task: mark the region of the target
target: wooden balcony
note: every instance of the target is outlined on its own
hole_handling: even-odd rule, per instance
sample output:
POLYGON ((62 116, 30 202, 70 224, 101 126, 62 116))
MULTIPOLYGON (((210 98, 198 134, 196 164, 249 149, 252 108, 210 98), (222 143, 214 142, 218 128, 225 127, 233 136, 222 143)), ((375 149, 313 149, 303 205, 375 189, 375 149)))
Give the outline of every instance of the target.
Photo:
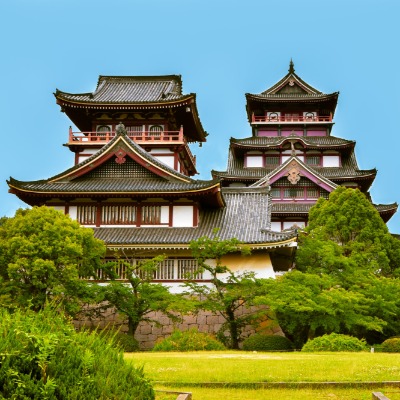
POLYGON ((252 117, 252 123, 261 123, 272 124, 289 123, 332 123, 332 116, 274 116, 257 116, 253 114, 252 117))
MULTIPOLYGON (((179 131, 159 131, 155 132, 147 131, 139 131, 141 132, 132 131, 127 133, 128 137, 135 142, 149 144, 157 142, 158 143, 186 143, 182 127, 179 131)), ((94 144, 101 145, 110 141, 115 135, 115 131, 103 132, 73 132, 70 127, 69 134, 69 140, 68 145, 87 144, 94 144)))
MULTIPOLYGON (((146 145, 150 147, 154 146, 158 147, 162 146, 177 145, 184 148, 188 159, 194 169, 196 165, 196 156, 193 155, 189 147, 186 139, 183 133, 183 127, 178 131, 159 131, 155 132, 147 131, 134 132, 136 131, 127 132, 127 136, 132 140, 142 146, 146 145)), ((73 151, 87 147, 92 147, 97 148, 101 147, 113 139, 116 135, 115 131, 103 132, 73 132, 71 127, 69 130, 69 140, 66 145, 73 151)))

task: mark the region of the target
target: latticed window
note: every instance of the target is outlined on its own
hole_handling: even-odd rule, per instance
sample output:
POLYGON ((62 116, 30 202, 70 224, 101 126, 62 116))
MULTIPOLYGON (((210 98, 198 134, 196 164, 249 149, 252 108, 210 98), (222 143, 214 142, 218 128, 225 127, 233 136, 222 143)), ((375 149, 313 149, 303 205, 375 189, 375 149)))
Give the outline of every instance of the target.
POLYGON ((304 197, 304 188, 301 188, 293 187, 291 188, 285 188, 284 191, 284 198, 298 198, 303 199, 304 197))
POLYGON ((278 165, 279 165, 280 159, 279 155, 275 155, 277 156, 266 156, 265 159, 265 163, 267 167, 273 165, 273 166, 278 165))
POLYGON ((321 164, 321 156, 317 155, 313 156, 307 156, 305 160, 306 164, 311 165, 315 165, 317 166, 321 164))
POLYGON ((173 259, 167 259, 159 263, 159 265, 157 269, 154 273, 154 277, 153 278, 157 280, 173 280, 174 278, 174 264, 175 260, 173 259))
POLYGON ((136 224, 136 206, 128 205, 129 206, 123 205, 114 205, 107 206, 102 206, 102 224, 136 224))
POLYGON ((178 259, 177 262, 178 262, 177 275, 177 279, 183 280, 186 279, 203 279, 203 274, 202 272, 198 272, 198 261, 195 259, 178 259))
POLYGON ((147 224, 151 225, 156 224, 160 224, 161 222, 161 206, 142 206, 142 219, 141 223, 146 225, 147 224))
POLYGON ((272 188, 271 191, 271 196, 274 200, 274 198, 280 199, 281 197, 281 192, 280 188, 272 188))
POLYGON ((91 225, 96 224, 97 206, 92 205, 88 205, 86 206, 78 206, 77 209, 77 219, 79 223, 84 225, 86 224, 91 225))
POLYGON ((154 125, 150 127, 149 132, 150 136, 160 136, 164 129, 163 128, 161 125, 154 125))
POLYGON ((319 198, 320 194, 320 192, 318 188, 307 188, 307 198, 319 198))
POLYGON ((143 132, 143 125, 135 125, 131 126, 127 126, 126 129, 128 133, 128 136, 141 136, 143 132))

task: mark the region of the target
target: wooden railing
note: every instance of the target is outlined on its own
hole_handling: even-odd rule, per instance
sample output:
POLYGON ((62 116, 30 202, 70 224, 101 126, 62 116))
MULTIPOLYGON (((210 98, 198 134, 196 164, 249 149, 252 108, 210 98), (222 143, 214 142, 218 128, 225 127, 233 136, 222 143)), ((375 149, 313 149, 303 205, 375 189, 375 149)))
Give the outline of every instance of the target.
POLYGON ((328 122, 332 122, 332 116, 257 116, 253 114, 252 117, 252 122, 278 123, 283 122, 296 122, 309 123, 328 122))
MULTIPOLYGON (((132 140, 136 142, 186 142, 183 133, 182 127, 179 131, 146 131, 134 132, 136 131, 127 132, 127 136, 132 140)), ((115 131, 103 132, 92 132, 88 131, 84 132, 73 132, 70 127, 69 134, 69 144, 85 143, 102 142, 107 142, 111 140, 115 135, 115 131)))
MULTIPOLYGON (((135 131, 127 132, 127 136, 132 140, 140 144, 149 144, 149 145, 157 143, 181 143, 183 144, 190 159, 193 165, 196 166, 196 156, 192 154, 183 133, 183 127, 178 131, 161 131, 157 132, 147 131, 133 132, 135 131)), ((87 145, 102 145, 112 140, 115 136, 115 131, 105 132, 92 132, 88 131, 84 132, 73 132, 71 127, 69 130, 69 140, 68 145, 74 145, 78 144, 87 145)))

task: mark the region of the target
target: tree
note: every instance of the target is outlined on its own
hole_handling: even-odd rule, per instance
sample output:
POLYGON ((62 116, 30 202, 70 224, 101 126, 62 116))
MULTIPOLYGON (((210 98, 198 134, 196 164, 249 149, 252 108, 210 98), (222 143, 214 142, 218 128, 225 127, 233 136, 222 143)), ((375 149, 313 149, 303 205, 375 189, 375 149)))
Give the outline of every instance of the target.
POLYGON ((267 282, 266 294, 258 299, 261 304, 268 304, 276 314, 280 325, 286 335, 300 347, 307 339, 333 332, 347 334, 367 339, 369 343, 376 343, 399 332, 400 302, 398 298, 400 282, 397 278, 400 270, 400 242, 390 235, 386 226, 373 206, 359 190, 348 189, 341 187, 331 193, 329 200, 319 199, 315 206, 310 210, 308 227, 299 236, 299 247, 296 257, 296 267, 299 271, 293 271, 274 281, 267 282))
POLYGON ((76 313, 90 296, 90 286, 79 277, 94 276, 96 269, 101 267, 101 259, 105 251, 104 243, 94 238, 92 229, 81 227, 77 222, 70 219, 67 215, 48 207, 35 207, 31 209, 18 210, 13 218, 7 219, 0 227, 0 278, 2 282, 0 291, 3 299, 8 299, 9 306, 29 307, 37 311, 43 308, 47 301, 56 302, 63 306, 66 311, 72 314, 76 313))
POLYGON ((368 199, 357 189, 340 187, 331 193, 328 200, 320 198, 315 206, 311 208, 309 215, 309 223, 304 234, 299 235, 300 243, 296 258, 296 267, 302 271, 331 273, 347 271, 348 269, 361 268, 366 271, 385 276, 398 276, 400 272, 400 241, 393 237, 377 211, 368 199))
POLYGON ((160 311, 176 322, 179 318, 176 313, 186 311, 190 308, 190 304, 183 296, 171 293, 167 287, 161 284, 152 283, 154 272, 159 268, 159 263, 164 260, 165 256, 158 256, 152 259, 142 260, 133 265, 127 262, 109 262, 103 266, 104 271, 111 281, 106 286, 102 288, 104 299, 119 312, 125 315, 128 319, 128 334, 134 336, 135 333, 141 321, 153 322, 158 325, 157 320, 150 318, 149 314, 156 311, 160 311), (119 278, 115 272, 116 263, 124 265, 127 283, 116 280, 119 278))
POLYGON ((219 337, 223 339, 223 331, 228 330, 228 337, 223 340, 227 346, 233 349, 238 349, 241 338, 242 328, 246 325, 261 317, 261 314, 265 314, 266 310, 260 309, 256 315, 245 315, 239 316, 237 312, 239 308, 253 306, 253 300, 257 295, 262 287, 261 280, 256 279, 254 272, 248 272, 236 273, 230 270, 228 266, 222 265, 222 260, 223 256, 229 253, 242 253, 242 255, 250 255, 249 249, 245 247, 236 239, 221 240, 217 235, 217 230, 213 238, 203 237, 190 243, 190 247, 193 255, 198 261, 199 271, 207 271, 211 277, 211 285, 200 284, 192 280, 184 284, 189 289, 189 293, 196 296, 198 300, 197 308, 211 311, 219 314, 224 318, 226 322, 222 327, 220 331, 219 337))
POLYGON ((334 332, 353 335, 362 338, 369 338, 372 343, 376 342, 387 333, 398 329, 399 325, 396 321, 392 321, 393 316, 400 313, 400 303, 394 296, 400 288, 399 282, 395 279, 397 290, 381 293, 383 278, 379 278, 371 274, 368 278, 368 286, 364 285, 361 280, 354 282, 355 287, 351 290, 343 288, 336 277, 325 274, 315 274, 292 271, 274 280, 270 279, 265 284, 265 294, 257 299, 258 304, 268 304, 273 311, 281 328, 287 337, 294 342, 297 348, 301 348, 306 341, 315 337, 334 332))

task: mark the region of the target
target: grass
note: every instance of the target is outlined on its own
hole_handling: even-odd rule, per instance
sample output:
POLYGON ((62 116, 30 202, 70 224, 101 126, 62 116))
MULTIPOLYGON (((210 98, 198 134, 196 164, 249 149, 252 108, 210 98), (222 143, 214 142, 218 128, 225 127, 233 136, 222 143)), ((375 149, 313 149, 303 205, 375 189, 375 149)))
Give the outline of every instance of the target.
POLYGON ((396 354, 380 353, 303 353, 299 352, 289 353, 259 353, 226 351, 222 352, 155 353, 135 353, 127 354, 125 358, 134 360, 135 364, 144 365, 147 376, 152 380, 172 383, 187 384, 214 382, 232 382, 236 383, 267 382, 338 382, 395 381, 400 380, 400 356, 396 354))
MULTIPOLYGON (((299 382, 345 382, 350 383, 396 381, 400 381, 400 355, 383 353, 303 353, 299 352, 289 353, 256 353, 236 351, 218 352, 158 353, 136 353, 126 354, 126 359, 132 359, 136 365, 144 365, 145 374, 155 382, 155 389, 192 392, 194 400, 214 400, 220 398, 228 398, 232 400, 260 400, 268 398, 276 398, 282 400, 306 400, 310 399, 349 400, 370 400, 372 391, 382 392, 392 400, 400 400, 400 388, 386 387, 382 384, 372 388, 359 387, 343 388, 332 387, 316 388, 286 388, 252 389, 244 386, 256 382, 288 382, 294 385, 299 382), (227 382, 235 384, 234 388, 224 388, 204 387, 203 383, 227 382)), ((156 400, 168 399, 159 393, 156 400)))

